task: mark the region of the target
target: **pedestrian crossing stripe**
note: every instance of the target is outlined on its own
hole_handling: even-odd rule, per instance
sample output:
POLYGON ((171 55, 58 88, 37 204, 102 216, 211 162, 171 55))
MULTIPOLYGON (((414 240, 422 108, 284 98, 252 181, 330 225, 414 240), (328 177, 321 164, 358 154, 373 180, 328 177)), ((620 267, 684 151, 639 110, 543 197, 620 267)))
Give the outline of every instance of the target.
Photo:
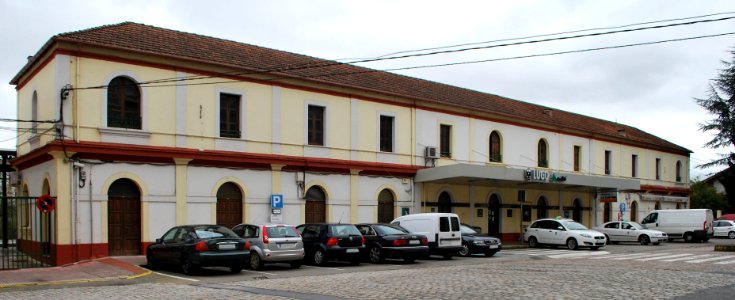
POLYGON ((607 251, 579 251, 563 249, 562 250, 544 249, 526 249, 524 250, 512 250, 504 251, 504 254, 534 256, 545 256, 556 259, 573 258, 578 258, 598 260, 602 259, 613 260, 649 261, 670 262, 677 262, 681 261, 689 263, 711 263, 721 265, 726 265, 735 264, 735 255, 694 254, 690 253, 683 253, 677 254, 652 252, 630 253, 624 253, 612 254, 607 251))
POLYGON ((683 254, 679 254, 662 256, 658 257, 651 257, 639 259, 636 259, 636 261, 645 261, 656 260, 669 259, 681 257, 690 256, 694 254, 685 253, 683 254))
POLYGON ((668 262, 681 261, 693 259, 699 259, 712 256, 713 255, 707 254, 703 255, 699 255, 681 258, 676 258, 672 259, 662 260, 664 262, 668 262))
POLYGON ((713 261, 726 259, 735 258, 735 256, 731 256, 727 255, 729 256, 720 256, 712 258, 701 259, 689 261, 685 261, 688 263, 695 263, 708 262, 713 261))

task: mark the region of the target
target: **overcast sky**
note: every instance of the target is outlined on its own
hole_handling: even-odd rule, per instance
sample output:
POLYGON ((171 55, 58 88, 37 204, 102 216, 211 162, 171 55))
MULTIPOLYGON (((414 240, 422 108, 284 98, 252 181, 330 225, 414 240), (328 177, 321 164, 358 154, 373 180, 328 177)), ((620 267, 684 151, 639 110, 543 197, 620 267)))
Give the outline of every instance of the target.
MULTIPOLYGON (((393 52, 547 34, 724 13, 731 13, 695 19, 710 20, 735 16, 735 2, 731 1, 452 1, 172 1, 143 0, 109 1, 40 1, 0 0, 0 118, 17 119, 15 88, 8 83, 31 56, 53 35, 103 25, 131 21, 329 59, 374 57, 393 52)), ((722 67, 721 60, 732 61, 729 51, 735 46, 735 35, 617 49, 452 66, 396 71, 401 74, 472 89, 630 125, 692 150, 692 166, 706 162, 731 149, 712 150, 702 147, 712 136, 698 131, 698 124, 711 117, 693 101, 693 97, 705 97, 709 82, 722 67)), ((574 39, 362 64, 367 67, 383 69, 502 58, 721 34, 735 31, 735 19, 666 28, 574 39)), ((15 123, 0 122, 0 148, 15 149, 15 123)), ((693 169, 692 176, 703 178, 719 169, 702 170, 693 169)), ((692 20, 651 24, 661 25, 692 20)))

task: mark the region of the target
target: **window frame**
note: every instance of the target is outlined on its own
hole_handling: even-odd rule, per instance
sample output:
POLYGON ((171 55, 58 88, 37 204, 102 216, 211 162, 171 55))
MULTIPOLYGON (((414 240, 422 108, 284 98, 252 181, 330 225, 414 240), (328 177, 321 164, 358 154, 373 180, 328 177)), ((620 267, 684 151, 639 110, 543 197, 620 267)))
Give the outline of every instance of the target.
POLYGON ((314 146, 325 146, 326 118, 326 106, 322 105, 312 104, 307 104, 307 127, 306 131, 307 135, 307 145, 314 146))
POLYGON ((655 180, 660 180, 661 178, 661 158, 656 158, 655 161, 655 180))
POLYGON ((573 148, 573 171, 576 172, 581 172, 581 148, 583 148, 579 145, 574 145, 573 148))
POLYGON ((219 92, 219 137, 226 138, 234 138, 238 139, 242 137, 242 107, 243 103, 241 94, 225 92, 219 92), (233 114, 237 116, 235 121, 230 120, 230 118, 233 114), (232 102, 237 103, 233 109, 230 103, 232 102))
POLYGON ((543 138, 540 138, 537 144, 537 166, 540 168, 549 168, 549 159, 548 161, 549 153, 549 146, 547 141, 543 138), (543 146, 543 153, 542 150, 542 144, 543 146))
POLYGON ((502 139, 499 132, 497 130, 493 130, 489 136, 488 145, 488 158, 489 162, 503 163, 502 156, 502 139))
POLYGON ((115 75, 107 83, 105 110, 105 126, 108 128, 114 128, 140 130, 144 129, 143 122, 143 92, 137 80, 128 75, 115 75), (125 89, 120 89, 125 86, 121 82, 119 86, 113 83, 123 80, 130 82, 135 88, 127 91, 130 92, 134 90, 137 95, 128 95, 125 89), (128 109, 128 103, 135 102, 135 108, 128 109), (111 105, 119 105, 120 109, 111 109, 111 105), (134 102, 127 99, 132 96, 137 96, 134 102), (112 102, 114 99, 117 103, 112 102), (138 116, 131 116, 136 114, 138 116))
POLYGON ((679 160, 677 160, 676 165, 676 179, 675 177, 676 182, 682 182, 682 162, 679 160))
POLYGON ((395 152, 395 116, 380 114, 379 117, 379 151, 382 152, 391 153, 395 152))
POLYGON ((448 124, 440 124, 439 133, 439 147, 440 157, 452 158, 452 125, 448 124))
POLYGON ((636 178, 638 177, 638 155, 636 154, 632 154, 631 159, 631 177, 636 178))
POLYGON ((604 174, 607 175, 611 175, 612 173, 612 151, 610 150, 605 150, 604 153, 604 174))

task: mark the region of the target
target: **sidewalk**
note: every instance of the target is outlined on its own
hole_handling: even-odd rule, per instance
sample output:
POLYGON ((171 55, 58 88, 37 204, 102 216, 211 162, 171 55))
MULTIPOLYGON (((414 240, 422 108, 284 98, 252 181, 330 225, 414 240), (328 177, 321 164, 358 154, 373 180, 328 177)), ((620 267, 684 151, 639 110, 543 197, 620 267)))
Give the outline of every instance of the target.
POLYGON ((91 282, 118 279, 132 279, 148 275, 152 272, 139 266, 145 264, 145 256, 129 256, 125 257, 108 257, 75 263, 63 266, 46 268, 33 268, 14 270, 8 270, 0 271, 0 292, 3 288, 40 285, 74 283, 91 282))

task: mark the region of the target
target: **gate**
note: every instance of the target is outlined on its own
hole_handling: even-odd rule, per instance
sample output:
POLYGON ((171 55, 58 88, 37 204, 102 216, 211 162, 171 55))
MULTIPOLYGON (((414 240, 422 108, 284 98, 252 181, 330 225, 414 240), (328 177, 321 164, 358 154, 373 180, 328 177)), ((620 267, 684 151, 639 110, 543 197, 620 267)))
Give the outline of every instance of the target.
POLYGON ((43 212, 36 207, 37 197, 7 197, 0 209, 0 217, 2 229, 0 235, 2 240, 0 246, 0 270, 45 267, 54 266, 56 253, 53 243, 56 219, 55 211, 43 212))

